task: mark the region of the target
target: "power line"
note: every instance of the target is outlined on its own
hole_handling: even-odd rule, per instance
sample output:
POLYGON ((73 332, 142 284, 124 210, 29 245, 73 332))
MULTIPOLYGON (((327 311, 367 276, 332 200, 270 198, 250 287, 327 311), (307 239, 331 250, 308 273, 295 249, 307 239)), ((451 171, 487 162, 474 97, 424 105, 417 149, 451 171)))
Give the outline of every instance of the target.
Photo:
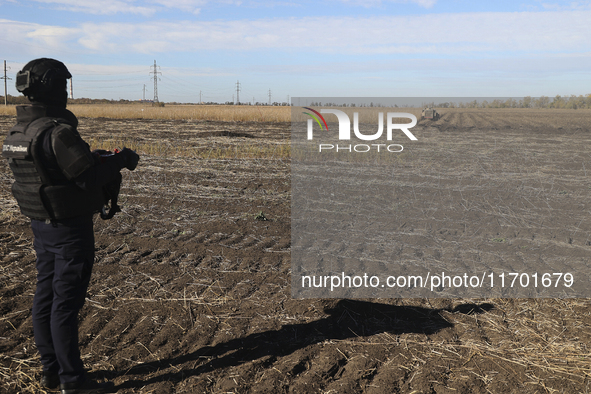
POLYGON ((87 85, 78 80, 78 90, 116 90, 120 88, 131 87, 137 87, 138 85, 137 83, 129 84, 119 84, 115 86, 113 85, 101 86, 91 85, 87 85), (80 88, 81 85, 83 85, 83 89, 80 88))
POLYGON ((137 74, 145 71, 145 67, 144 69, 139 69, 135 71, 122 71, 106 73, 98 72, 76 72, 77 77, 78 76, 82 75, 95 76, 108 76, 130 74, 137 74))
POLYGON ((236 91, 237 97, 236 104, 240 104, 239 95, 240 89, 240 85, 239 81, 237 81, 236 86, 236 91))
POLYGON ((156 60, 154 60, 154 65, 150 67, 152 68, 153 66, 154 71, 151 71, 150 74, 154 74, 153 78, 154 80, 154 103, 158 103, 159 102, 158 99, 157 82, 159 78, 158 75, 159 74, 161 75, 162 73, 157 71, 158 67, 156 63, 156 60))
MULTIPOLYGON (((145 80, 145 77, 141 77, 139 76, 137 77, 131 78, 111 79, 83 79, 81 80, 85 83, 97 83, 101 84, 108 83, 114 83, 129 82, 133 80, 142 81, 140 80, 145 80)), ((78 74, 75 75, 78 77, 78 74)))
POLYGON ((4 79, 4 96, 5 106, 7 106, 7 80, 12 78, 7 77, 7 71, 6 60, 4 60, 4 77, 0 77, 0 79, 4 79))

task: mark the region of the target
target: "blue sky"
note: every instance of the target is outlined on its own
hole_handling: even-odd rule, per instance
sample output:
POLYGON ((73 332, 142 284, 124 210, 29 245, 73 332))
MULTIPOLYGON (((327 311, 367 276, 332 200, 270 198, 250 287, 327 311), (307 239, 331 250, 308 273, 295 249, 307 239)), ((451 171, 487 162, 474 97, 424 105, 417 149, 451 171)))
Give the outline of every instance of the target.
POLYGON ((578 95, 591 93, 591 1, 574 1, 356 0, 280 1, 132 0, 0 0, 0 60, 6 60, 9 67, 9 94, 16 95, 13 76, 29 60, 40 57, 51 57, 63 61, 73 73, 74 97, 141 100, 145 84, 147 98, 153 97, 154 86, 150 71, 155 59, 159 67, 158 93, 160 101, 198 102, 200 92, 203 101, 227 102, 236 98, 236 82, 240 82, 240 101, 268 102, 270 90, 273 101, 286 101, 288 96, 329 97, 425 97, 578 95))

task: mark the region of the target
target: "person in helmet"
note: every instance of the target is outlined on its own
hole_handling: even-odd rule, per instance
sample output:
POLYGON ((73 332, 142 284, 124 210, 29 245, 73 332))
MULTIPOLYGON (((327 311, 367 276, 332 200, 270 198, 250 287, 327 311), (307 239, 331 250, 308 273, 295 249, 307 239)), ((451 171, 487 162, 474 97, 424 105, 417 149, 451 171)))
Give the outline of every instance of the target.
POLYGON ((40 384, 47 389, 59 388, 63 394, 104 391, 109 386, 87 378, 80 356, 78 344, 78 313, 84 303, 94 261, 94 244, 93 215, 104 206, 102 187, 120 178, 120 171, 124 168, 135 170, 140 157, 129 148, 106 158, 95 157, 77 131, 78 120, 73 113, 67 110, 67 79, 72 77, 65 65, 55 59, 41 58, 28 62, 16 77, 16 88, 29 99, 30 105, 17 106, 17 123, 10 131, 3 144, 3 156, 7 158, 15 179, 11 189, 22 213, 31 219, 36 254, 37 284, 33 302, 33 324, 35 341, 43 367, 40 384))

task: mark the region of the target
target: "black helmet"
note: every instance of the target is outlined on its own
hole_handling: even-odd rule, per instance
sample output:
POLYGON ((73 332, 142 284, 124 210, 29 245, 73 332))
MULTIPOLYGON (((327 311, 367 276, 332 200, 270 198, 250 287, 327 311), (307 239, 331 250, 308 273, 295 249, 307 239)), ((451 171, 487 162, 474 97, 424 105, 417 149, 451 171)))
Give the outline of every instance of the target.
POLYGON ((30 101, 36 101, 52 105, 65 106, 67 101, 66 80, 72 77, 65 65, 61 62, 53 59, 45 58, 39 58, 31 61, 24 66, 22 70, 17 73, 16 78, 16 89, 28 97, 30 101))

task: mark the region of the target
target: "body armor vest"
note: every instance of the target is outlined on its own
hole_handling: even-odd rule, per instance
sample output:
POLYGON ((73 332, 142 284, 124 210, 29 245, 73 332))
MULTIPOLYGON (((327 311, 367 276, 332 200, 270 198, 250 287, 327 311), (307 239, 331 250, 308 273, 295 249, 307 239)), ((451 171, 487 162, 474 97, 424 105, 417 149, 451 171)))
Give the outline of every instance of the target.
POLYGON ((12 192, 17 201, 21 211, 27 217, 40 220, 53 219, 57 220, 92 214, 100 210, 103 205, 103 199, 101 191, 86 191, 77 186, 74 181, 69 180, 59 171, 59 167, 52 165, 45 167, 41 158, 41 143, 46 132, 57 127, 72 127, 66 124, 61 124, 55 118, 43 117, 28 123, 19 123, 11 129, 8 136, 4 142, 2 155, 8 159, 10 167, 14 175, 15 181, 12 186, 12 192))

